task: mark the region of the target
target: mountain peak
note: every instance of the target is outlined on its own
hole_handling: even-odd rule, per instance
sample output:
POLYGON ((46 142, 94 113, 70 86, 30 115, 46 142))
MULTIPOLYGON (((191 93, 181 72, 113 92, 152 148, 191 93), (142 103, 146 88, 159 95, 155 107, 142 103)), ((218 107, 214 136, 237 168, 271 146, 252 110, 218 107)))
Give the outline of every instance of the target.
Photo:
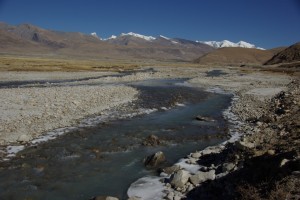
POLYGON ((147 40, 147 41, 151 41, 157 39, 155 37, 151 36, 147 36, 131 32, 127 33, 123 33, 119 36, 131 36, 147 40))
POLYGON ((97 34, 96 32, 92 32, 91 35, 92 36, 98 39, 100 39, 97 34))
POLYGON ((228 40, 225 40, 221 41, 197 41, 197 42, 206 44, 211 46, 215 48, 231 47, 235 47, 250 48, 254 48, 262 50, 264 50, 263 48, 257 47, 253 44, 243 41, 240 41, 236 43, 232 42, 228 40))

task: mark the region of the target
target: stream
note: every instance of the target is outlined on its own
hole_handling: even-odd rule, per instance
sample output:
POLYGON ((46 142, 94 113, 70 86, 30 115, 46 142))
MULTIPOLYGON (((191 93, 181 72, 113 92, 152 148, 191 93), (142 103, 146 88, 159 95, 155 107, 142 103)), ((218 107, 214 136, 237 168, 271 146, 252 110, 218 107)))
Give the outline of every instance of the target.
POLYGON ((184 80, 149 80, 130 84, 141 92, 139 99, 134 106, 147 109, 158 109, 154 113, 137 116, 129 119, 115 119, 105 123, 100 123, 93 127, 82 127, 48 142, 27 148, 19 153, 16 157, 7 162, 0 163, 0 199, 53 200, 77 199, 87 200, 93 196, 104 195, 114 196, 123 199, 127 199, 127 190, 131 183, 144 176, 157 174, 157 170, 145 168, 142 160, 147 156, 159 151, 164 151, 167 161, 163 166, 170 166, 181 158, 196 150, 201 150, 208 146, 214 145, 226 141, 228 125, 221 112, 229 106, 231 99, 230 95, 205 92, 201 89, 183 86, 184 80), (142 146, 143 141, 151 134, 157 135, 162 144, 158 146, 142 146), (216 120, 211 122, 198 121, 194 118, 199 115, 210 117, 216 120))

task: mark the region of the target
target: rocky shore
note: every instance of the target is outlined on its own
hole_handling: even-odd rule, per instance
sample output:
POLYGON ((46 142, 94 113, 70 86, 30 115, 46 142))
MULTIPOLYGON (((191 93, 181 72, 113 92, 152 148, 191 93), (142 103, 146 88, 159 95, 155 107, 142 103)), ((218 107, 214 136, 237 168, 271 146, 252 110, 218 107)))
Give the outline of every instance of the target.
MULTIPOLYGON (((75 125, 85 117, 93 115, 101 115, 101 112, 123 105, 138 98, 138 91, 130 86, 119 85, 125 83, 151 79, 180 78, 189 78, 184 84, 193 87, 201 87, 212 92, 229 92, 235 94, 232 107, 223 113, 231 123, 230 132, 231 139, 222 144, 192 153, 174 165, 160 170, 162 172, 159 177, 143 178, 132 184, 128 191, 129 199, 235 199, 272 199, 271 197, 281 195, 285 198, 296 199, 300 197, 296 190, 299 186, 299 89, 299 79, 285 74, 266 72, 255 70, 242 70, 238 68, 218 69, 225 73, 220 76, 207 76, 207 72, 217 69, 207 68, 186 68, 156 67, 154 71, 149 72, 145 71, 119 77, 113 76, 103 77, 99 74, 95 74, 94 79, 92 74, 76 74, 76 78, 93 77, 89 80, 84 80, 79 83, 75 82, 42 88, 38 87, 22 88, 0 89, 1 96, 0 103, 1 116, 0 144, 25 143, 37 137, 47 131, 57 128, 75 125)), ((14 74, 11 80, 16 81, 23 74, 14 74)), ((58 79, 72 78, 72 75, 66 73, 58 79)), ((36 78, 40 75, 45 79, 48 75, 39 74, 36 78)), ((30 75, 26 78, 20 80, 31 80, 30 75)))
POLYGON ((236 97, 228 114, 233 125, 231 129, 232 138, 225 143, 192 153, 174 165, 160 170, 160 179, 153 177, 143 178, 132 184, 128 191, 129 199, 167 199, 171 200, 182 199, 279 199, 299 199, 300 195, 298 189, 300 184, 299 177, 300 172, 299 141, 299 129, 300 81, 296 76, 294 80, 288 79, 278 79, 275 74, 271 79, 270 74, 258 73, 254 76, 235 77, 233 82, 232 80, 235 75, 230 75, 226 77, 216 78, 214 86, 210 80, 197 77, 189 81, 194 85, 199 84, 208 88, 215 86, 235 93, 236 97), (142 194, 138 190, 147 191, 143 185, 147 186, 155 192, 142 194))
MULTIPOLYGON (((202 151, 192 153, 175 165, 164 169, 161 175, 167 177, 162 179, 164 183, 164 199, 274 199, 299 199, 300 195, 298 190, 300 182, 299 175, 300 175, 299 138, 299 103, 300 93, 299 80, 295 80, 287 85, 286 90, 279 93, 267 102, 269 105, 261 109, 262 112, 255 115, 245 115, 242 109, 236 104, 232 107, 239 116, 247 117, 248 124, 239 129, 244 131, 239 140, 231 140, 217 146, 207 148, 202 151)), ((253 100, 252 106, 256 106, 253 100)), ((242 94, 241 99, 246 97, 242 94)))

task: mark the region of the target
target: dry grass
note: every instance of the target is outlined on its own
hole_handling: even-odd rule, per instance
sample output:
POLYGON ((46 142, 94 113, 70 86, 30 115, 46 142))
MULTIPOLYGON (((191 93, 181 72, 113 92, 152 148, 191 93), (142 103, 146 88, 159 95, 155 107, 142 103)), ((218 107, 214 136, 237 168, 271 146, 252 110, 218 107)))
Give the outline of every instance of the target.
POLYGON ((66 58, 50 58, 32 57, 10 56, 0 56, 0 71, 117 71, 137 69, 138 65, 133 63, 118 61, 113 62, 97 60, 81 60, 66 58))
POLYGON ((132 70, 136 69, 141 66, 171 66, 180 67, 178 66, 187 67, 201 67, 197 64, 186 62, 170 62, 147 60, 110 60, 87 59, 71 58, 65 58, 37 57, 10 55, 0 55, 0 71, 117 71, 132 70))

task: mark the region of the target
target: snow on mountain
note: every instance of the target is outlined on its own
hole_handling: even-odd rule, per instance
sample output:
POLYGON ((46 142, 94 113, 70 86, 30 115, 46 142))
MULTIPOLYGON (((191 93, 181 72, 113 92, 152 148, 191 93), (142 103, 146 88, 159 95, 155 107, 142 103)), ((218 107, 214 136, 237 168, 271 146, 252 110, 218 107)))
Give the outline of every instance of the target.
POLYGON ((158 36, 160 37, 167 40, 171 41, 171 42, 175 44, 179 43, 169 38, 162 35, 158 36))
POLYGON ((110 35, 112 36, 106 39, 103 40, 117 39, 116 38, 118 37, 115 35, 110 35))
POLYGON ((133 36, 139 38, 146 39, 144 40, 151 41, 156 39, 156 38, 151 36, 147 36, 131 32, 127 33, 122 33, 121 36, 133 36))
POLYGON ((236 43, 226 40, 222 40, 224 41, 195 41, 197 42, 206 44, 211 46, 215 48, 231 47, 235 47, 250 48, 255 48, 259 49, 264 50, 263 48, 257 47, 254 45, 244 41, 241 41, 236 43))
POLYGON ((91 34, 92 36, 97 38, 100 39, 97 34, 96 32, 92 32, 91 34))

